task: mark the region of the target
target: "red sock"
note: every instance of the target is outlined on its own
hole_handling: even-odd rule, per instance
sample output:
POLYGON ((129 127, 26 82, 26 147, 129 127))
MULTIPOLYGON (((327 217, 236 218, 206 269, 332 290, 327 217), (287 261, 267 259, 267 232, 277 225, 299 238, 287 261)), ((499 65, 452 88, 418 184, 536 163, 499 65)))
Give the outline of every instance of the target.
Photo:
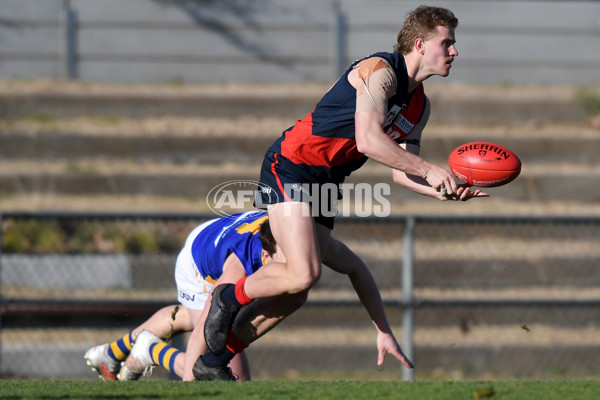
POLYGON ((246 295, 244 288, 245 282, 248 277, 249 276, 245 276, 245 277, 239 280, 235 285, 235 295, 236 299, 242 306, 245 305, 250 304, 253 300, 246 295))
POLYGON ((247 344, 241 339, 232 331, 231 331, 228 338, 227 346, 227 350, 231 351, 232 353, 237 354, 241 352, 246 348, 248 347, 248 344, 247 344))

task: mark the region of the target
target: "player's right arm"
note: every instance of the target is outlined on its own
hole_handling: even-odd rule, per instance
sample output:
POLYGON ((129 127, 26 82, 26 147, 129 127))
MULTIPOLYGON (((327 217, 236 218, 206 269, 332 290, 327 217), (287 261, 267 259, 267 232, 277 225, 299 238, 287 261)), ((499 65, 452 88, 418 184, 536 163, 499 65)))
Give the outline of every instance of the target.
POLYGON ((437 191, 442 187, 446 188, 448 194, 456 193, 457 187, 456 181, 450 172, 407 151, 397 145, 395 141, 386 135, 383 129, 387 112, 387 100, 393 96, 397 88, 396 77, 395 73, 385 60, 378 58, 371 58, 359 63, 349 76, 349 81, 357 90, 357 103, 355 117, 355 137, 358 151, 382 164, 410 175, 421 177, 432 187, 437 191))
MULTIPOLYGON (((473 190, 467 185, 457 185, 458 189, 454 194, 444 194, 429 185, 425 179, 419 176, 411 175, 393 168, 392 173, 394 182, 403 186, 417 193, 436 198, 443 201, 448 200, 465 201, 475 197, 488 197, 488 194, 480 191, 479 189, 473 190)), ((419 145, 410 143, 416 141, 420 142, 422 134, 430 114, 430 102, 426 97, 426 105, 420 120, 413 128, 407 136, 403 137, 406 142, 398 145, 410 153, 418 156, 420 149, 419 145)))
MULTIPOLYGON (((192 332, 188 341, 184 362, 183 381, 194 381, 195 379, 192 372, 194 364, 200 355, 204 354, 207 349, 204 336, 204 323, 210 307, 212 296, 209 296, 207 300, 201 315, 192 332)), ((227 258, 223 267, 223 273, 215 283, 213 287, 217 286, 224 283, 234 283, 245 276, 246 272, 242 263, 233 252, 227 258)))

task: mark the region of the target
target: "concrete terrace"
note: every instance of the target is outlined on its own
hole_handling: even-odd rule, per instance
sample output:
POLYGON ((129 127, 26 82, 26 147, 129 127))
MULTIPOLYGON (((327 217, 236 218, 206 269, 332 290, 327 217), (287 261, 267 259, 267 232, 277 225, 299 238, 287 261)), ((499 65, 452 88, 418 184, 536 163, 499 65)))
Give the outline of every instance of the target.
MULTIPOLYGON (((264 150, 285 129, 311 109, 328 86, 322 84, 290 85, 235 84, 225 85, 127 85, 48 81, 0 81, 0 210, 206 211, 206 193, 215 185, 230 180, 257 179, 264 150)), ((487 140, 509 147, 522 159, 523 167, 520 177, 505 187, 487 189, 492 198, 461 204, 442 203, 393 187, 389 198, 395 214, 506 214, 511 215, 600 214, 600 196, 597 189, 600 175, 597 153, 600 142, 600 117, 590 114, 579 99, 581 90, 575 87, 454 85, 431 83, 426 86, 432 102, 432 116, 422 142, 422 157, 447 166, 447 155, 456 147, 468 141, 487 140)), ((388 169, 372 161, 347 180, 352 183, 392 182, 388 169)))

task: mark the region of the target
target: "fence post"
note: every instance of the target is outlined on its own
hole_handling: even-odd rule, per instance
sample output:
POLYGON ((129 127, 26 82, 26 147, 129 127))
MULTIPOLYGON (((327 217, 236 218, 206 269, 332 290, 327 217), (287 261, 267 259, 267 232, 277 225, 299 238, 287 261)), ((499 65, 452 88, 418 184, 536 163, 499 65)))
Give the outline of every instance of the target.
POLYGON ((339 1, 333 1, 333 43, 334 47, 333 52, 335 58, 333 61, 334 74, 333 79, 338 79, 344 72, 346 68, 346 38, 347 34, 345 17, 340 7, 339 1))
MULTIPOLYGON (((4 302, 2 290, 3 283, 2 276, 2 248, 3 220, 3 216, 0 212, 0 309, 4 308, 4 302)), ((2 316, 0 313, 0 371, 2 371, 2 339, 1 341, 2 335, 2 328, 3 330, 2 321, 2 316)))
MULTIPOLYGON (((415 216, 407 216, 405 223, 403 245, 402 293, 403 300, 406 305, 403 310, 402 319, 403 339, 402 348, 404 353, 411 361, 415 362, 414 345, 414 307, 413 303, 414 275, 414 240, 415 220, 415 216)), ((414 369, 403 368, 403 380, 408 381, 413 381, 415 377, 414 369)))
POLYGON ((77 12, 72 8, 70 0, 63 0, 63 28, 64 50, 61 68, 64 78, 69 79, 74 79, 78 78, 78 68, 77 41, 78 29, 77 12))

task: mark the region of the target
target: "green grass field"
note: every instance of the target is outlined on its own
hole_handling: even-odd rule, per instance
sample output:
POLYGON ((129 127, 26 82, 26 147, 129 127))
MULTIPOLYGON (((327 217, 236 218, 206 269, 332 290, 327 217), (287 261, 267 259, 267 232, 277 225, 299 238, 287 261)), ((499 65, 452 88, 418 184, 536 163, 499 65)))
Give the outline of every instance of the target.
POLYGON ((82 380, 9 380, 0 382, 0 399, 18 399, 160 399, 176 400, 191 399, 254 399, 261 400, 278 399, 343 399, 362 400, 385 399, 442 400, 481 399, 522 400, 526 399, 559 400, 600 399, 600 380, 558 380, 540 381, 526 380, 504 381, 456 382, 452 381, 436 382, 390 382, 368 381, 284 381, 228 382, 204 382, 154 381, 123 382, 119 383, 82 380))

